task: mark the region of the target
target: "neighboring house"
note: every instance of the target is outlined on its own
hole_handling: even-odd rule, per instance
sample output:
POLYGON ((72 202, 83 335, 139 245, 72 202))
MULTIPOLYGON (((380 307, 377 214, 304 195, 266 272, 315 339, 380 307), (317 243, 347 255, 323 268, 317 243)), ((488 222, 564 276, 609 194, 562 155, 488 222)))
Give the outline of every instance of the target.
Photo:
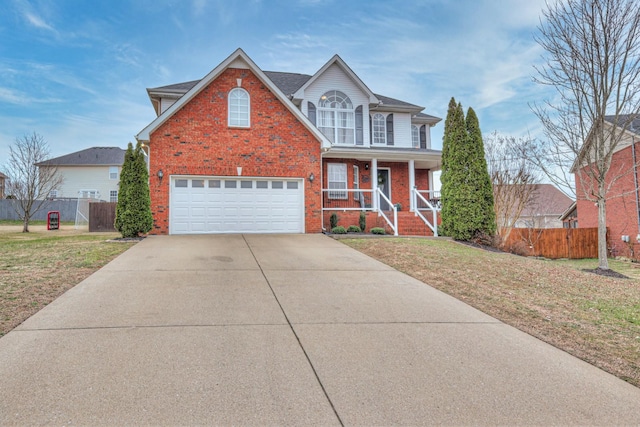
POLYGON ((125 150, 118 147, 94 147, 44 161, 37 164, 40 168, 52 166, 56 167, 59 173, 63 178, 62 186, 51 191, 48 198, 88 198, 111 202, 117 202, 121 169, 124 162, 125 150))
POLYGON ((563 228, 578 228, 578 224, 577 203, 574 201, 560 217, 562 224, 563 228))
POLYGON ((441 168, 441 151, 431 149, 430 128, 442 119, 422 113, 423 107, 373 93, 338 55, 334 56, 313 75, 263 71, 239 48, 202 79, 147 90, 158 117, 137 135, 137 139, 149 147, 150 187, 155 234, 254 232, 318 233, 329 228, 329 218, 335 211, 342 226, 357 225, 360 212, 367 212, 367 228, 378 225, 400 234, 432 234, 434 209, 426 209, 438 198, 432 189, 432 172, 441 168), (401 205, 395 221, 395 204, 401 205))
POLYGON ((4 199, 6 196, 6 184, 7 176, 0 172, 0 199, 4 199))
MULTIPOLYGON (((620 116, 618 121, 628 125, 623 138, 612 157, 611 165, 606 181, 609 188, 606 201, 606 225, 608 229, 608 245, 613 255, 628 255, 631 248, 640 241, 640 212, 638 162, 640 158, 640 117, 620 116)), ((576 163, 571 171, 576 175, 577 213, 578 224, 579 228, 594 228, 598 226, 598 208, 593 200, 587 200, 584 193, 584 186, 579 174, 586 176, 583 172, 583 168, 578 168, 576 163)), ((610 123, 613 119, 608 116, 604 119, 610 123)))
POLYGON ((515 223, 515 228, 563 228, 563 222, 561 217, 574 202, 557 188, 551 184, 535 184, 531 194, 531 198, 524 208, 519 218, 515 223))

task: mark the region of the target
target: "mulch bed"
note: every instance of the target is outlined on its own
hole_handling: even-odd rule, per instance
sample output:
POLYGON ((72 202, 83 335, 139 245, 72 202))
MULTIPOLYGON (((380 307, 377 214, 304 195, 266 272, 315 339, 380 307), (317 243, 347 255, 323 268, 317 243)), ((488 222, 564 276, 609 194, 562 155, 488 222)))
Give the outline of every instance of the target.
POLYGON ((582 269, 582 271, 599 275, 608 277, 626 279, 631 279, 627 276, 617 272, 610 269, 602 269, 598 267, 599 268, 591 269, 582 269))

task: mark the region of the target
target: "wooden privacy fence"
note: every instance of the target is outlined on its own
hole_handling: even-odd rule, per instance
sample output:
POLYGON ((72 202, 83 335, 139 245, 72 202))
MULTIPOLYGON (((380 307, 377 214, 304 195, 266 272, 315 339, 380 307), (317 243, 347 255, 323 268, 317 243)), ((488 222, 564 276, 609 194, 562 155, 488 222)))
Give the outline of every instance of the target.
POLYGON ((515 252, 520 252, 517 248, 528 250, 528 255, 535 256, 540 256, 551 259, 568 258, 573 259, 594 258, 598 257, 598 228, 565 228, 543 229, 513 228, 505 243, 505 249, 511 249, 515 252))
POLYGON ((116 204, 116 202, 107 203, 99 202, 89 203, 89 232, 103 232, 116 231, 114 227, 116 204))

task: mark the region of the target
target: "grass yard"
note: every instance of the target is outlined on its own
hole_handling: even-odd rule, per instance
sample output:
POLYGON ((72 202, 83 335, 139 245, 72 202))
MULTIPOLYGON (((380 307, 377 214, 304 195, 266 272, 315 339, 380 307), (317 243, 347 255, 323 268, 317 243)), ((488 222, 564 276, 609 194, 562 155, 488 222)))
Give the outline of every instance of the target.
POLYGON ((67 290, 80 282, 130 247, 133 243, 110 243, 105 240, 119 237, 119 233, 92 233, 76 230, 71 226, 62 225, 61 229, 56 231, 46 231, 46 226, 36 224, 30 227, 31 233, 20 233, 21 225, 0 225, 0 336, 5 334, 52 301, 67 290))
POLYGON ((444 239, 404 238, 382 239, 341 239, 342 242, 397 269, 455 297, 500 320, 570 353, 635 385, 640 387, 640 269, 640 265, 619 261, 612 261, 609 267, 632 278, 615 279, 581 271, 597 267, 597 260, 563 261, 549 261, 486 251, 444 239))

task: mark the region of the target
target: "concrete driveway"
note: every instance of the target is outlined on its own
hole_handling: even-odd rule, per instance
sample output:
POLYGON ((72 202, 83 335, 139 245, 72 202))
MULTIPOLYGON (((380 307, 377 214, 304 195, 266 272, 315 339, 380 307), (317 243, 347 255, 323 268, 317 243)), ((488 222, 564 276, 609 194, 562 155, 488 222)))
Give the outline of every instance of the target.
POLYGON ((221 235, 151 237, 147 238, 0 339, 0 425, 23 424, 140 424, 329 425, 520 424, 631 425, 640 423, 640 390, 598 369, 498 321, 426 285, 322 235, 221 235))

